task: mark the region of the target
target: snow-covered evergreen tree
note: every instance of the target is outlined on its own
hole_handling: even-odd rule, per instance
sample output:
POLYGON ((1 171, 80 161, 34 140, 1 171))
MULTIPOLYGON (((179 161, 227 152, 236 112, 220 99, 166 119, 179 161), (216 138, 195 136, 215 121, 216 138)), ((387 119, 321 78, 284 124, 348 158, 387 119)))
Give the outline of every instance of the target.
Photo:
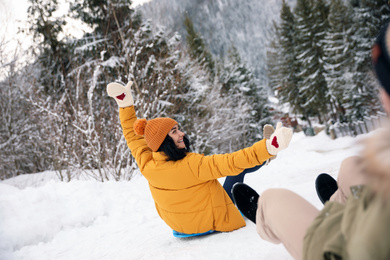
POLYGON ((302 0, 298 0, 294 12, 296 17, 297 31, 297 42, 296 46, 297 58, 300 62, 300 71, 298 75, 300 79, 299 83, 299 94, 303 102, 301 105, 307 120, 312 116, 317 116, 320 123, 327 114, 327 107, 328 103, 327 96, 327 86, 324 75, 323 53, 322 46, 327 28, 327 8, 326 3, 322 0, 318 1, 302 0))
POLYGON ((197 33, 195 29, 192 21, 189 16, 185 16, 184 24, 187 32, 186 36, 187 44, 189 49, 190 57, 198 62, 205 67, 206 70, 210 73, 211 77, 215 77, 215 64, 213 58, 211 54, 206 47, 203 38, 197 33))
POLYGON ((69 72, 69 54, 71 45, 66 46, 63 40, 60 39, 61 35, 63 32, 66 21, 64 16, 58 17, 54 17, 55 13, 59 8, 59 4, 57 0, 53 1, 41 0, 29 0, 30 6, 28 9, 28 18, 30 26, 28 30, 33 36, 38 48, 35 50, 39 56, 37 63, 42 66, 47 68, 46 70, 42 70, 38 79, 42 89, 47 95, 58 98, 65 92, 67 82, 63 80, 69 72))
POLYGON ((371 57, 370 55, 372 46, 379 29, 380 29, 382 21, 380 17, 378 17, 380 8, 384 3, 374 4, 374 2, 378 3, 378 1, 362 0, 358 2, 352 1, 351 4, 354 13, 353 22, 353 29, 352 39, 353 45, 352 51, 354 62, 353 61, 352 74, 353 84, 347 86, 344 96, 346 104, 346 114, 351 120, 362 119, 380 109, 377 90, 375 87, 375 81, 373 78, 370 66, 371 62, 371 57))
POLYGON ((280 14, 280 24, 275 29, 277 38, 275 42, 274 57, 269 57, 268 61, 274 64, 269 64, 270 71, 269 76, 275 82, 272 88, 278 90, 278 97, 282 103, 289 103, 293 113, 298 114, 303 114, 302 105, 303 101, 298 88, 299 78, 298 76, 300 64, 296 57, 296 49, 297 35, 295 18, 288 3, 284 0, 283 2, 280 14))
POLYGON ((328 94, 329 96, 333 120, 338 120, 342 122, 345 120, 344 95, 345 89, 348 89, 352 82, 351 67, 353 57, 351 54, 351 42, 352 14, 350 10, 343 0, 331 0, 328 19, 329 25, 329 29, 326 34, 324 42, 324 47, 325 75, 327 82, 329 91, 328 94))
POLYGON ((281 87, 280 80, 283 76, 280 67, 283 66, 284 62, 282 58, 282 53, 283 49, 279 42, 280 40, 280 30, 278 25, 275 21, 273 28, 273 35, 267 48, 267 71, 268 83, 271 90, 275 92, 281 87))
POLYGON ((262 132, 262 126, 266 123, 270 123, 270 114, 268 109, 267 90, 265 86, 259 88, 253 73, 244 65, 236 48, 233 46, 229 52, 227 58, 223 60, 219 75, 219 81, 221 85, 220 92, 220 100, 223 107, 222 111, 217 113, 222 113, 221 120, 224 121, 224 128, 229 134, 229 149, 222 149, 222 151, 232 151, 246 147, 252 144, 261 138, 262 132), (223 111, 228 112, 225 116, 223 111))

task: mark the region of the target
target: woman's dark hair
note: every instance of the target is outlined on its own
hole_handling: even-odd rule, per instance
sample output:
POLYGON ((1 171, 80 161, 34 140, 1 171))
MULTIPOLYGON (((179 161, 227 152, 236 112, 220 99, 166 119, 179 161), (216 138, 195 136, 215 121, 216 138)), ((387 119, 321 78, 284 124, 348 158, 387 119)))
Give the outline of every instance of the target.
POLYGON ((183 138, 186 148, 182 149, 177 148, 172 138, 171 138, 168 134, 159 148, 158 151, 160 152, 164 152, 168 157, 167 161, 177 161, 183 159, 190 150, 190 143, 188 138, 186 134, 183 138))

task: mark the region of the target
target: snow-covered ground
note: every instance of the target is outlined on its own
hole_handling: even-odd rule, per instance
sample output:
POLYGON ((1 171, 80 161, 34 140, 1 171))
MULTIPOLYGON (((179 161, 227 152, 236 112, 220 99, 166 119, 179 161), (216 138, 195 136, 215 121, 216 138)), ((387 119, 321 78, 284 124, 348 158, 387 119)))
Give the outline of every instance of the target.
MULTIPOLYGON (((148 259, 292 259, 282 245, 275 245, 262 240, 256 233, 254 224, 247 220, 247 226, 233 232, 212 234, 204 237, 182 239, 173 237, 171 229, 160 219, 157 213, 145 179, 139 173, 131 181, 111 182, 100 182, 92 180, 76 180, 66 183, 58 181, 53 172, 26 175, 0 182, 0 260, 23 259, 84 259, 107 259, 111 260, 148 259)), ((358 140, 365 136, 347 137, 332 140, 322 132, 314 137, 307 137, 300 133, 294 135, 290 146, 268 165, 246 176, 245 182, 256 189, 260 193, 270 187, 281 187, 293 190, 314 204, 318 208, 322 207, 315 191, 314 182, 317 175, 322 172, 327 172, 336 178, 341 161, 345 158, 359 152, 358 140)))

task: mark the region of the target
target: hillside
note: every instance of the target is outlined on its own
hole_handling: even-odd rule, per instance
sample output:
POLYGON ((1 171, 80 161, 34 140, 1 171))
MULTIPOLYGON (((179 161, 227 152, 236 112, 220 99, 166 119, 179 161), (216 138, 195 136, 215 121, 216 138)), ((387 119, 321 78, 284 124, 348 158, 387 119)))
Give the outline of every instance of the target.
MULTIPOLYGON (((267 80, 266 73, 266 48, 268 44, 272 30, 273 21, 279 19, 279 14, 282 0, 250 0, 246 1, 234 0, 220 0, 216 1, 196 0, 153 0, 141 6, 140 9, 144 14, 145 18, 151 19, 156 27, 160 26, 164 26, 167 31, 174 32, 179 32, 184 41, 186 33, 183 23, 186 15, 190 17, 194 24, 194 26, 202 36, 213 54, 220 57, 224 56, 232 46, 235 46, 243 59, 247 61, 248 65, 252 68, 262 84, 266 84, 267 80)), ((295 0, 290 0, 292 6, 295 0)))

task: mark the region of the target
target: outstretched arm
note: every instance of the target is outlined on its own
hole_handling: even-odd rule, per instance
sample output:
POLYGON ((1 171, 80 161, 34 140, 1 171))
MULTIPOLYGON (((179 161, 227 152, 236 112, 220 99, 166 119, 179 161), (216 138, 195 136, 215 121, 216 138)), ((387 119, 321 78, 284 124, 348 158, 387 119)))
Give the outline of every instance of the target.
POLYGON ((222 177, 232 175, 236 175, 240 173, 244 170, 262 164, 269 159, 288 146, 292 137, 292 130, 281 126, 281 123, 278 123, 275 132, 272 134, 270 139, 264 139, 256 143, 252 146, 229 154, 221 154, 209 156, 194 156, 192 160, 199 160, 194 162, 193 172, 199 179, 204 180, 216 179, 222 177))
POLYGON ((252 146, 232 153, 224 154, 219 154, 208 156, 197 155, 191 156, 190 160, 190 164, 193 172, 198 179, 205 180, 209 180, 232 175, 236 175, 240 173, 245 169, 255 167, 253 166, 264 164, 262 163, 274 155, 269 154, 266 148, 266 141, 265 139, 256 143, 252 146))

